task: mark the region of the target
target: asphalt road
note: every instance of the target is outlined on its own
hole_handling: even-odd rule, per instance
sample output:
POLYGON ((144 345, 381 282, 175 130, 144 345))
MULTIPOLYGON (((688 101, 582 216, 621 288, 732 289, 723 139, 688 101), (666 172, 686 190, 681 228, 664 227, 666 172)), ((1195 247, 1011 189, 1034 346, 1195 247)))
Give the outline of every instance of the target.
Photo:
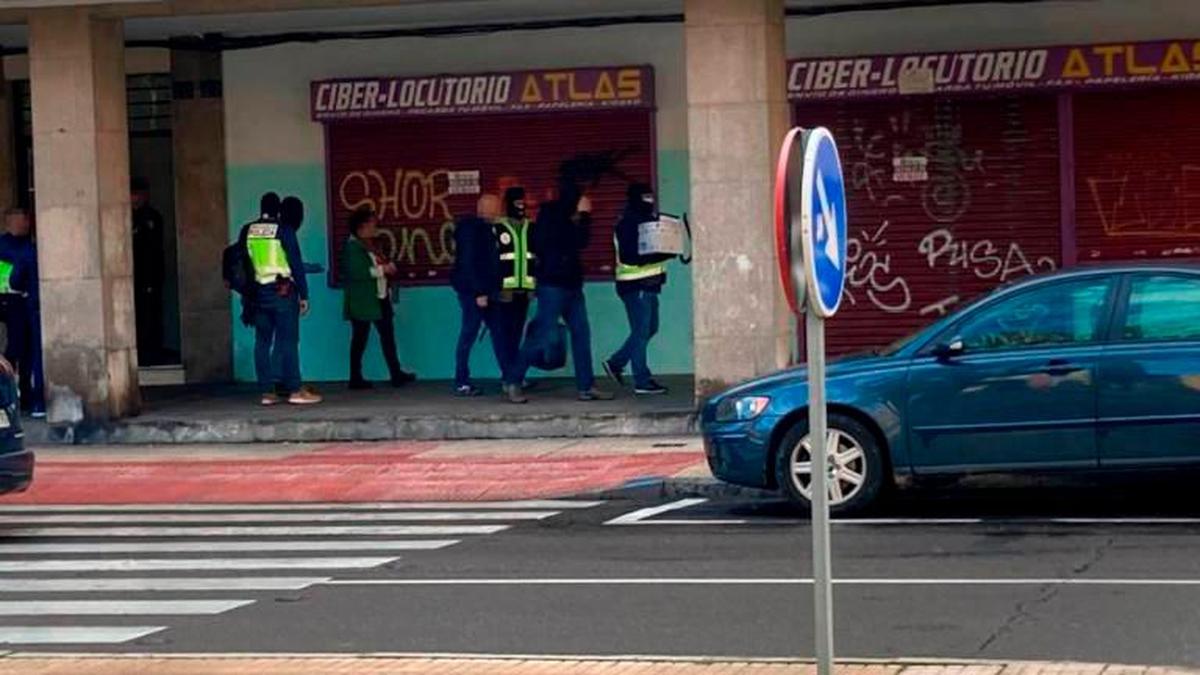
MULTIPOLYGON (((809 531, 805 522, 781 504, 638 498, 634 496, 595 504, 492 506, 497 515, 465 521, 462 514, 489 511, 476 506, 349 512, 343 510, 212 512, 15 512, 1 508, 0 561, 0 635, 30 627, 136 627, 157 630, 89 645, 53 644, 54 651, 281 652, 403 652, 605 655, 806 656, 812 654, 809 531), (182 600, 245 600, 238 607, 162 605, 163 616, 141 616, 142 606, 125 607, 121 614, 78 615, 79 606, 9 605, 13 602, 144 600, 169 603, 182 600), (212 579, 213 590, 153 590, 143 581, 130 582, 136 590, 50 590, 58 582, 131 578, 142 579, 212 579), (192 544, 209 550, 123 553, 78 550, 80 544, 192 544), (341 532, 333 527, 403 527, 411 525, 472 529, 341 532), (295 578, 286 588, 252 588, 255 579, 295 578), (273 541, 281 549, 310 541, 310 551, 253 550, 273 541), (304 528, 282 531, 208 531, 214 527, 304 528), (31 550, 14 546, 65 543, 77 550, 31 550), (322 555, 342 560, 316 570, 304 567, 322 555), (434 542, 419 548, 394 548, 410 541, 434 542), (266 560, 245 570, 240 559, 266 560), (221 550, 233 541, 248 550, 221 550), (185 563, 150 563, 146 557, 185 563)), ((1193 476, 1165 479, 955 489, 909 495, 875 518, 834 524, 838 656, 1044 659, 1200 666, 1200 505, 1193 476)), ((10 648, 37 649, 46 646, 17 643, 10 648)))

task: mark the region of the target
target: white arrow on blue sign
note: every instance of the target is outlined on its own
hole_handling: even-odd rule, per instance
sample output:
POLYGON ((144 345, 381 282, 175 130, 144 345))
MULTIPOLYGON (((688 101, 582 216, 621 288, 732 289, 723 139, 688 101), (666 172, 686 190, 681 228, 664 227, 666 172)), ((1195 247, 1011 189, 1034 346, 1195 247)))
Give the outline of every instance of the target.
POLYGON ((836 143, 827 128, 818 127, 807 131, 804 138, 804 157, 801 184, 801 244, 806 275, 810 311, 823 318, 831 317, 838 311, 844 287, 847 262, 847 213, 842 169, 836 143))

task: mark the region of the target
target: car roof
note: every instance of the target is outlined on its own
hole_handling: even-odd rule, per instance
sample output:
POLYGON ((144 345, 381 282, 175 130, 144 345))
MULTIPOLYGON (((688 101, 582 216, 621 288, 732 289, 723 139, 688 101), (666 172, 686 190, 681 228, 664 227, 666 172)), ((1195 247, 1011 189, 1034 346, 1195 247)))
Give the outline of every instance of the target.
POLYGON ((1097 263, 1086 262, 1072 267, 1053 272, 1032 276, 1013 283, 1007 288, 1014 288, 1043 282, 1048 280, 1087 276, 1098 274, 1147 273, 1175 272, 1189 274, 1200 274, 1200 261, 1182 261, 1111 262, 1097 263))

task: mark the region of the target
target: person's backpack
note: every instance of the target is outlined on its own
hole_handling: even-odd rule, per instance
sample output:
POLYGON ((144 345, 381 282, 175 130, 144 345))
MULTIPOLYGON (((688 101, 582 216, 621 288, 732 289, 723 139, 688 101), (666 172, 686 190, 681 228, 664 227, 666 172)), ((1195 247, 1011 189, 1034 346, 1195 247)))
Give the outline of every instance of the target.
MULTIPOLYGON (((541 350, 531 355, 530 364, 533 367, 543 371, 554 371, 565 367, 567 360, 567 327, 560 322, 556 322, 544 342, 541 350)), ((529 342, 536 324, 532 321, 527 328, 525 339, 529 342)))

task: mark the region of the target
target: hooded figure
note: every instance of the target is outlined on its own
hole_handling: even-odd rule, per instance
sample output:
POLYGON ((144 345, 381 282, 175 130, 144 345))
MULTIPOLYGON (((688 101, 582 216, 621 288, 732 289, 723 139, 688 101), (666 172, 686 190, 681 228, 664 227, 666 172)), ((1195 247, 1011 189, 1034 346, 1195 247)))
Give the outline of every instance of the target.
POLYGON ((525 220, 527 211, 525 202, 526 192, 524 188, 519 186, 515 186, 507 189, 504 195, 504 200, 505 216, 510 219, 517 221, 525 220))
POLYGON ((283 225, 291 228, 297 231, 301 226, 305 215, 303 202, 298 198, 294 196, 289 196, 280 202, 278 221, 283 225))
POLYGON ((668 254, 639 254, 639 225, 658 218, 653 191, 649 185, 642 183, 632 183, 628 188, 625 208, 615 227, 614 240, 616 255, 615 279, 617 291, 625 306, 631 333, 620 349, 603 363, 604 369, 615 382, 624 385, 624 368, 632 363, 636 395, 666 394, 666 389, 654 381, 647 363, 647 345, 659 329, 659 295, 666 280, 666 263, 675 256, 668 254))

